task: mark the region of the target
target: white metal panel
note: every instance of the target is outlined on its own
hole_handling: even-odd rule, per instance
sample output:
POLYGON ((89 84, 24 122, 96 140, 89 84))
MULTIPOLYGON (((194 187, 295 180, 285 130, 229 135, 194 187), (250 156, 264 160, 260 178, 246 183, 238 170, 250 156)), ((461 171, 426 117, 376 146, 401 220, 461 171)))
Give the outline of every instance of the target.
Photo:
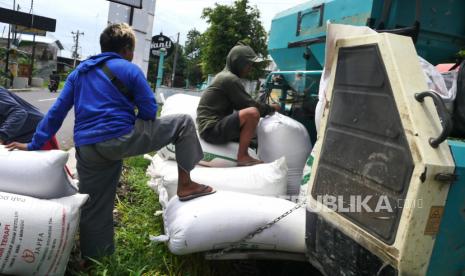
POLYGON ((435 179, 436 173, 454 173, 454 163, 447 142, 442 143, 438 148, 432 148, 428 142, 428 138, 437 136, 443 130, 433 102, 428 99, 423 103, 416 102, 413 94, 428 90, 424 76, 420 66, 416 51, 410 38, 389 34, 376 34, 338 40, 336 47, 336 55, 326 97, 326 102, 322 119, 321 130, 326 129, 332 104, 331 102, 339 49, 343 47, 350 47, 377 44, 379 48, 395 99, 395 103, 399 112, 415 166, 404 202, 421 203, 421 207, 417 205, 404 207, 398 227, 394 243, 390 245, 385 243, 349 220, 316 200, 311 193, 319 165, 319 158, 325 138, 325 132, 320 130, 317 144, 315 148, 317 157, 313 165, 308 195, 309 209, 318 210, 318 214, 334 225, 340 230, 386 262, 397 268, 400 275, 421 275, 425 274, 434 243, 434 234, 428 233, 430 213, 434 209, 445 205, 449 185, 440 182, 435 179))

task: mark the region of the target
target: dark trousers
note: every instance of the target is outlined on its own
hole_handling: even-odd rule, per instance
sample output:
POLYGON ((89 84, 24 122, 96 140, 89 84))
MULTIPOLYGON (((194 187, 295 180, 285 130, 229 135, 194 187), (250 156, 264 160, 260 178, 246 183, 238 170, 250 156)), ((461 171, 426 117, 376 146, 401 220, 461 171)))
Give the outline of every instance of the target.
POLYGON ((178 165, 186 171, 190 172, 203 157, 203 153, 195 130, 195 126, 191 117, 187 115, 171 115, 151 121, 137 120, 132 132, 123 136, 96 144, 76 147, 77 168, 79 179, 79 193, 89 194, 90 198, 83 207, 81 211, 80 232, 80 242, 82 257, 99 257, 112 254, 115 250, 114 239, 113 209, 117 186, 121 175, 123 158, 147 153, 158 150, 164 146, 171 143, 176 146, 176 158, 178 165))

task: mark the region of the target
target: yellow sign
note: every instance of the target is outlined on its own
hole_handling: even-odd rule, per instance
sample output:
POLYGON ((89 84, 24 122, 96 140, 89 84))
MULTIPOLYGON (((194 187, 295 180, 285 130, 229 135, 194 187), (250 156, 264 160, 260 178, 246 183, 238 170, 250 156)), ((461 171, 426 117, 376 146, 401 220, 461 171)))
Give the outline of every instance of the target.
POLYGON ((46 31, 34 28, 25 27, 20 25, 15 25, 16 32, 26 34, 33 34, 37 35, 44 36, 46 35, 46 31))

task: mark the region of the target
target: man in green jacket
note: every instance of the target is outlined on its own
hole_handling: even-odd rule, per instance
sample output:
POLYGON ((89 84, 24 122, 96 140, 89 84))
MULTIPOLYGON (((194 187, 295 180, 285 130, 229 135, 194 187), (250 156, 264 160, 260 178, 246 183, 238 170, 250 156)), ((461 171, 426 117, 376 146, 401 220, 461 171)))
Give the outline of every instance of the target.
POLYGON ((262 161, 252 158, 248 153, 248 148, 252 139, 255 135, 256 128, 260 118, 270 114, 279 109, 279 105, 272 105, 256 102, 246 91, 240 79, 249 75, 254 64, 261 61, 251 47, 244 45, 236 45, 230 51, 226 60, 226 65, 222 72, 217 75, 211 84, 202 95, 197 111, 197 121, 200 137, 209 143, 216 144, 224 144, 230 141, 235 141, 239 140, 239 147, 237 155, 237 162, 238 166, 248 166, 263 163, 262 161))

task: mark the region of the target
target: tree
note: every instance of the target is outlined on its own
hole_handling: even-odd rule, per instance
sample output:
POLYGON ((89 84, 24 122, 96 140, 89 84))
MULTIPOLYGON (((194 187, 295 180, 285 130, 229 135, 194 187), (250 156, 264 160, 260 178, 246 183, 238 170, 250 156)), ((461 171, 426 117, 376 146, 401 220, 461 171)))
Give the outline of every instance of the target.
MULTIPOLYGON (((175 79, 173 87, 181 87, 185 85, 184 80, 184 73, 186 66, 187 61, 185 56, 183 47, 175 42, 173 42, 173 47, 178 47, 178 53, 176 65, 175 79)), ((164 79, 171 80, 173 69, 174 60, 175 54, 173 50, 173 54, 166 58, 164 64, 164 79)))
POLYGON ((201 34, 198 30, 194 29, 192 29, 188 32, 187 37, 185 44, 185 53, 187 56, 191 56, 191 58, 195 58, 195 57, 199 56, 201 45, 201 34))
POLYGON ((188 32, 186 41, 185 46, 185 53, 187 62, 186 69, 184 74, 189 82, 190 85, 196 85, 202 82, 201 59, 200 55, 201 47, 201 33, 194 28, 188 32))
POLYGON ((147 76, 148 81, 154 86, 155 86, 158 69, 158 63, 159 59, 157 57, 153 57, 151 54, 149 58, 149 63, 148 67, 147 76))
MULTIPOLYGON (((214 8, 205 8, 202 14, 202 18, 206 20, 210 25, 202 36, 202 49, 201 54, 203 76, 210 74, 216 74, 224 68, 228 51, 238 42, 244 42, 252 47, 257 54, 264 57, 268 55, 266 43, 266 33, 260 21, 260 13, 256 7, 252 7, 248 4, 248 0, 236 0, 232 6, 216 4, 214 8)), ((268 65, 264 63, 259 65, 259 69, 252 73, 252 79, 256 79, 261 75, 261 71, 268 65)))

